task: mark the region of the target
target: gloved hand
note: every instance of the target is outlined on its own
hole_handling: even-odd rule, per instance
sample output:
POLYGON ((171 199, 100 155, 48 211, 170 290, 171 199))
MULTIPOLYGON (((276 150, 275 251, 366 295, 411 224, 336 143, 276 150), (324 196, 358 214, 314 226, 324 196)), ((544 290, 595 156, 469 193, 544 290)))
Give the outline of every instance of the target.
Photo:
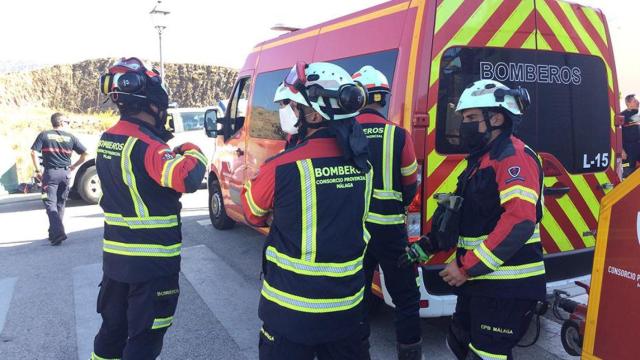
POLYGON ((429 244, 429 237, 423 235, 418 242, 413 243, 408 246, 405 250, 405 254, 402 254, 398 259, 398 267, 402 268, 411 266, 416 263, 428 261, 431 256, 425 251, 425 247, 429 244))
POLYGON ((187 151, 190 150, 196 150, 199 152, 201 152, 200 148, 196 145, 192 143, 187 142, 176 147, 173 150, 174 153, 182 155, 187 151))

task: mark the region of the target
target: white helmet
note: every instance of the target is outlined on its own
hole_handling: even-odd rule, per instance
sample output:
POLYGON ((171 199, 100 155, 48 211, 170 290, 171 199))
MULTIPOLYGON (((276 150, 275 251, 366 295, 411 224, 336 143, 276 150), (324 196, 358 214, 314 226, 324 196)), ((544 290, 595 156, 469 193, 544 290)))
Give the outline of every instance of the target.
POLYGON ((512 89, 497 81, 491 80, 479 80, 469 85, 463 92, 457 104, 456 111, 459 112, 469 109, 482 108, 502 108, 514 115, 522 115, 524 111, 530 103, 529 93, 526 89, 519 87, 512 89))
POLYGON ((368 96, 367 103, 382 103, 384 106, 385 96, 391 92, 387 78, 384 74, 370 65, 366 65, 352 75, 353 80, 362 85, 367 90, 368 96))
POLYGON ((310 106, 324 118, 328 120, 340 120, 350 118, 359 114, 359 110, 365 105, 366 97, 366 91, 355 83, 349 74, 342 68, 332 63, 318 62, 309 64, 297 63, 291 70, 281 85, 277 88, 274 98, 274 102, 288 99, 300 104, 310 106))

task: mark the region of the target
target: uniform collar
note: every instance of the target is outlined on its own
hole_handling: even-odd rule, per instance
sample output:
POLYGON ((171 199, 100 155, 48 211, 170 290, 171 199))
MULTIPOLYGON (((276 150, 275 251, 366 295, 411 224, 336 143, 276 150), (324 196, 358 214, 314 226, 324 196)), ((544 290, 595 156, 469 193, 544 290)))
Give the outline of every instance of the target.
POLYGON ((163 132, 160 131, 156 128, 150 124, 135 117, 130 117, 124 118, 124 117, 119 120, 135 124, 145 128, 147 130, 164 141, 166 142, 174 137, 171 133, 167 131, 163 132))
POLYGON ((379 112, 376 110, 368 108, 363 108, 365 109, 360 110, 360 114, 369 114, 376 115, 382 117, 384 116, 379 112))

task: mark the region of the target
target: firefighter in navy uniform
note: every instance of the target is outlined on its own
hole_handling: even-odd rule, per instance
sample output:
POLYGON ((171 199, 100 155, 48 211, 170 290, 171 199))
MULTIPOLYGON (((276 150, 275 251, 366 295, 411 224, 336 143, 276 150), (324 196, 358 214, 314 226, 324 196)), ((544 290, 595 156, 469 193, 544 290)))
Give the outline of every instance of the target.
MULTIPOLYGON (((421 332, 419 312, 420 293, 416 281, 417 273, 415 267, 397 267, 397 259, 404 253, 408 243, 405 221, 405 208, 412 200, 416 192, 417 182, 417 164, 411 135, 402 128, 385 119, 380 112, 386 104, 386 99, 390 92, 388 81, 384 74, 371 66, 364 66, 351 77, 367 89, 367 105, 356 118, 361 125, 369 141, 370 160, 374 169, 373 190, 370 211, 367 221, 367 228, 371 236, 364 262, 366 280, 365 303, 369 302, 371 295, 371 284, 375 267, 379 264, 382 270, 387 288, 395 306, 395 321, 398 356, 401 360, 421 359, 421 332)), ((367 321, 363 346, 368 347, 369 326, 367 321)), ((368 316, 368 309, 365 308, 365 320, 368 316)))
POLYGON ((243 209, 248 222, 256 226, 267 226, 267 220, 272 219, 263 254, 263 284, 258 314, 264 324, 260 331, 259 353, 261 360, 310 360, 315 359, 356 360, 364 357, 361 346, 362 304, 365 289, 362 262, 369 236, 364 225, 370 200, 372 172, 368 160, 367 139, 354 117, 365 102, 365 92, 353 83, 351 76, 343 69, 331 63, 297 63, 277 90, 274 99, 283 108, 289 106, 300 122, 299 131, 303 140, 295 146, 266 161, 260 168, 258 175, 246 184, 241 196, 243 209))
MULTIPOLYGON (((435 246, 432 236, 423 238, 408 249, 405 259, 409 262, 427 260, 429 254, 448 243, 445 238, 452 235, 458 240, 456 257, 440 274, 445 282, 457 288, 458 300, 446 342, 458 359, 513 359, 512 350, 525 333, 540 301, 545 299, 546 289, 543 253, 538 225, 542 216, 542 203, 541 188, 543 180, 542 168, 537 154, 513 135, 529 102, 527 90, 521 88, 511 89, 494 80, 482 80, 469 85, 462 94, 456 110, 463 118, 460 130, 461 139, 469 151, 467 167, 459 178, 455 196, 463 198, 456 227, 446 225, 441 228, 454 230, 437 233, 435 246)), ((434 214, 434 225, 439 221, 434 214)))
POLYGON ((172 150, 165 143, 172 136, 165 128, 168 103, 168 95, 157 72, 147 68, 136 58, 118 60, 100 79, 100 88, 118 107, 122 119, 103 134, 98 145, 96 165, 103 193, 100 204, 104 211, 103 269, 104 273, 96 307, 104 321, 95 339, 92 359, 155 359, 161 352, 164 334, 172 322, 179 294, 178 278, 180 269, 181 238, 180 201, 181 193, 194 192, 198 189, 204 176, 207 162, 205 157, 196 145, 186 143, 172 150))
POLYGON ((51 117, 51 122, 53 129, 44 131, 39 134, 31 148, 31 155, 37 177, 42 181, 42 199, 44 203, 49 221, 48 237, 52 246, 57 246, 67 237, 62 220, 64 215, 65 205, 69 194, 70 174, 74 169, 83 164, 87 156, 86 149, 74 135, 63 130, 68 121, 65 115, 61 113, 54 113, 51 117), (41 174, 37 156, 37 151, 42 154, 44 170, 41 174), (80 157, 72 166, 70 157, 73 152, 79 153, 80 157))

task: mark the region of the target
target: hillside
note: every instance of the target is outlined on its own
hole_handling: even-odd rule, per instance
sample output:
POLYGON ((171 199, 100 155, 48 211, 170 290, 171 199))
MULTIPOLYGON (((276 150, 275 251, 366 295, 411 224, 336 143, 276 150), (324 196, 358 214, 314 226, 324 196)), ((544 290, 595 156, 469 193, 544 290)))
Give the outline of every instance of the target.
MULTIPOLYGON (((100 75, 113 63, 113 59, 95 59, 74 64, 58 65, 31 71, 0 74, 0 106, 15 107, 35 107, 50 108, 79 113, 100 111, 104 97, 99 94, 97 83, 100 75)), ((177 102, 179 107, 196 107, 214 104, 216 100, 226 98, 238 73, 234 70, 226 67, 191 64, 165 64, 166 83, 170 91, 171 101, 177 102)))

